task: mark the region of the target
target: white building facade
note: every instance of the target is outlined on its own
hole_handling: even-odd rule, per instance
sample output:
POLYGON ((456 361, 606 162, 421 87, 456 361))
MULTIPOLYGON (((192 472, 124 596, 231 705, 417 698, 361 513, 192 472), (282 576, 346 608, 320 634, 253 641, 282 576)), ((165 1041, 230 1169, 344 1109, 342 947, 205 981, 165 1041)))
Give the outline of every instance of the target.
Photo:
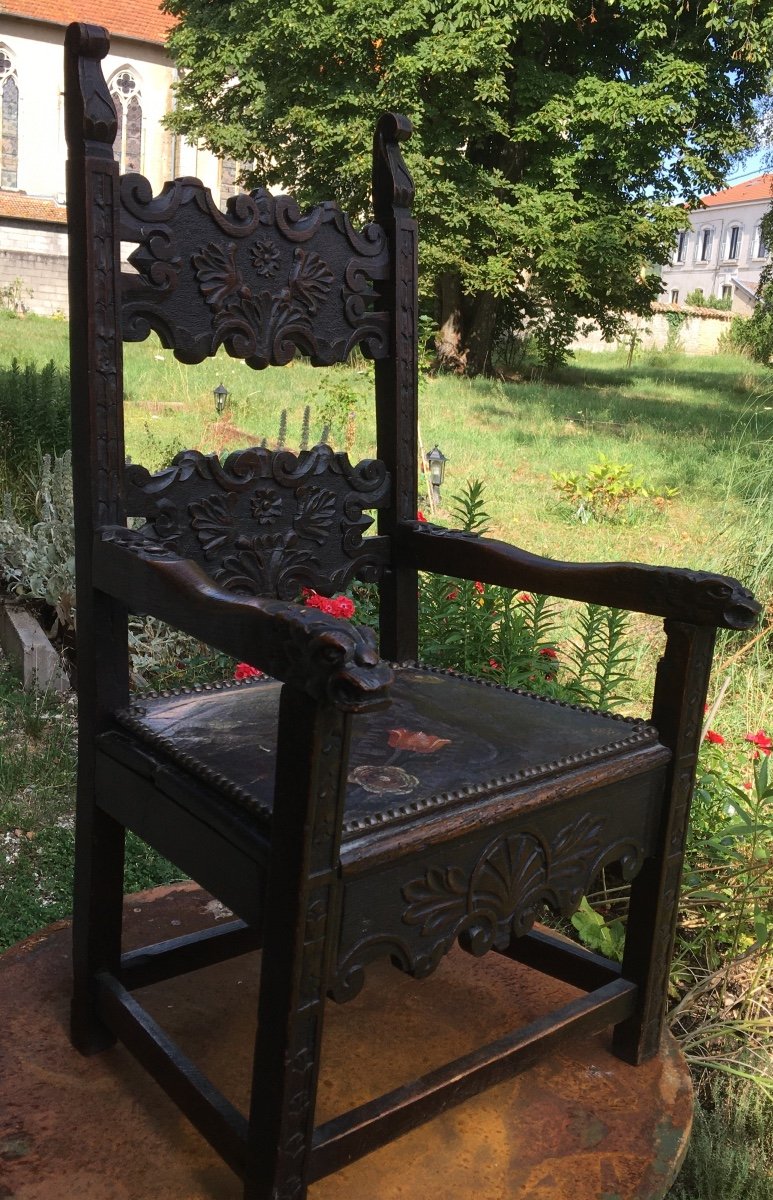
POLYGON ((63 47, 65 30, 71 19, 106 25, 111 34, 111 51, 102 65, 120 120, 114 151, 123 171, 138 171, 148 177, 155 193, 176 174, 200 177, 222 206, 235 189, 236 163, 219 160, 209 152, 166 130, 161 121, 173 106, 172 86, 177 74, 163 46, 170 18, 159 11, 156 0, 4 0, 0 17, 0 287, 21 279, 27 308, 44 314, 67 310, 66 273, 65 143, 63 105, 63 47))
POLYGON ((690 227, 678 235, 671 261, 662 268, 661 276, 664 288, 660 298, 663 304, 683 305, 688 295, 699 289, 706 298, 730 299, 732 312, 748 313, 753 309, 761 272, 769 260, 769 249, 765 244, 761 229, 761 221, 773 202, 773 174, 766 174, 703 198, 703 207, 689 214, 690 227))

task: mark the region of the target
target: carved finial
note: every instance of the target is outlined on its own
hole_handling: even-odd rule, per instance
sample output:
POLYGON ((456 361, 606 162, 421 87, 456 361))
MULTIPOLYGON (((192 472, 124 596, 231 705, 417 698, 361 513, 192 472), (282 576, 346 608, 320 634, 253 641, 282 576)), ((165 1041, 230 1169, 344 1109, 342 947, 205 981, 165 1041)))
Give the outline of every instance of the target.
POLYGON ((388 220, 395 208, 410 209, 414 196, 414 185, 398 144, 408 140, 412 133, 412 124, 408 118, 399 114, 387 112, 381 115, 377 124, 374 138, 373 183, 374 210, 377 220, 382 223, 388 220))
POLYGON ((117 119, 113 103, 100 66, 101 61, 108 53, 111 43, 104 27, 75 22, 68 27, 65 39, 65 130, 70 155, 81 153, 84 142, 98 143, 90 148, 92 152, 100 153, 98 146, 105 146, 103 154, 112 156, 112 148, 117 132, 117 119))

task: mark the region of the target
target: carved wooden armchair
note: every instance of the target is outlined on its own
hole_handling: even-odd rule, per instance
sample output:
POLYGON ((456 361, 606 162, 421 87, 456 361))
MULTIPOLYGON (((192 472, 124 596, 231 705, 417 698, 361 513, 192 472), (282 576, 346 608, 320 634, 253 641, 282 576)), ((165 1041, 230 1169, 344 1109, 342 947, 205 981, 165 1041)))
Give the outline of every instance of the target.
POLYGON ((730 578, 633 564, 571 564, 536 557, 509 545, 417 524, 416 226, 410 215, 412 184, 398 146, 410 134, 407 121, 387 113, 376 128, 373 175, 375 221, 359 233, 332 202, 301 215, 292 200, 261 191, 232 198, 223 214, 197 179, 176 180, 155 197, 141 175, 120 177, 113 157, 116 117, 99 65, 109 45, 102 28, 73 24, 67 32, 66 63, 74 470, 77 535, 80 750, 75 915, 74 1041, 85 1053, 122 1039, 237 1172, 251 1200, 304 1197, 308 1184, 522 1067, 571 1032, 614 1026, 616 1053, 634 1063, 654 1054, 660 1038, 687 817, 715 627, 747 628, 758 610, 750 594, 730 578), (187 450, 156 475, 123 460, 122 339, 143 340, 152 329, 182 362, 197 363, 221 346, 255 368, 285 364, 299 351, 319 365, 342 361, 356 345, 375 361, 378 460, 356 464, 322 446, 297 455, 253 447, 220 460, 187 450), (667 646, 657 677, 651 721, 620 719, 417 665, 417 572, 421 569, 658 615, 666 619, 667 646), (373 959, 383 956, 417 977, 430 973, 457 940, 474 956, 492 950, 578 985, 585 993, 552 1015, 315 1129, 315 1091, 325 1003, 355 996, 373 959), (259 946, 263 953, 251 1113, 242 1117, 166 1040, 130 990, 259 946), (133 830, 230 907, 239 918, 225 929, 126 954, 120 953, 124 829, 133 830), (268 679, 132 700, 128 689, 126 610, 153 614, 266 672, 268 679), (633 884, 623 969, 531 928, 543 902, 570 914, 601 868, 616 861, 633 884), (296 602, 304 585, 330 595, 356 578, 380 584, 380 658, 369 632, 296 602), (120 272, 120 242, 133 243, 134 274, 120 272), (363 538, 370 509, 378 512, 377 536, 363 538))

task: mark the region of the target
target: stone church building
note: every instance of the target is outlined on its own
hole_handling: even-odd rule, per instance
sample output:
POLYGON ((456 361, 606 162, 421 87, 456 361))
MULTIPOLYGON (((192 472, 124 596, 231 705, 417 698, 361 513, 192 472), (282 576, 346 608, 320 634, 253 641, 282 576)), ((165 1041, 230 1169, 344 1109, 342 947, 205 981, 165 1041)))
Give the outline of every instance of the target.
POLYGON ((163 46, 171 18, 159 11, 158 0, 2 0, 0 7, 0 289, 21 280, 19 295, 28 310, 43 314, 67 311, 65 171, 66 154, 63 109, 63 46, 66 27, 74 19, 106 26, 111 35, 111 53, 102 65, 120 121, 114 150, 123 171, 138 171, 148 177, 155 191, 176 174, 200 177, 223 206, 234 190, 236 163, 223 161, 165 128, 161 120, 173 107, 172 86, 177 73, 163 46))

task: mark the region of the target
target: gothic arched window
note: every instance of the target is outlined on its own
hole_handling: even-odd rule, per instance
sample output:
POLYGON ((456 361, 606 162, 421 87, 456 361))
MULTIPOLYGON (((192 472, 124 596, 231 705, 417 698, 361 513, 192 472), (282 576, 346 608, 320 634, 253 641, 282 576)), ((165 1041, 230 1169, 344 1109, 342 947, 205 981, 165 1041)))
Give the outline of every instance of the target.
POLYGON ((110 91, 116 110, 118 125, 113 154, 119 163, 121 172, 139 172, 141 168, 142 138, 142 108, 140 87, 136 76, 130 68, 124 67, 115 74, 110 83, 110 91))
POLYGON ((0 44, 0 188, 16 188, 18 175, 18 115, 19 93, 15 67, 10 51, 4 46, 0 44))
POLYGON ((220 169, 220 204, 221 208, 225 208, 227 200, 230 197, 237 194, 239 190, 236 181, 237 176, 240 169, 240 165, 234 158, 226 157, 221 160, 220 169))

